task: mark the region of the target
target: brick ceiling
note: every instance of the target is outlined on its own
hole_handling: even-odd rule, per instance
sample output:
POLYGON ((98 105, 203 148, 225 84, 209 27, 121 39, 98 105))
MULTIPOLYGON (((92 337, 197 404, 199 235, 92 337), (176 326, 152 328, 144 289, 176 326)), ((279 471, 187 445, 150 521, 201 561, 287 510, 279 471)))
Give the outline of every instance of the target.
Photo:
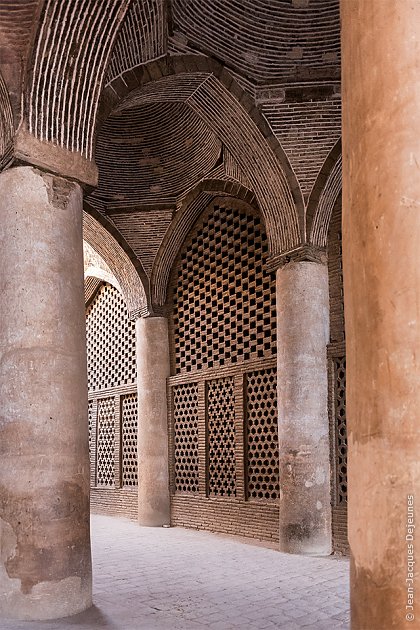
MULTIPOLYGON (((0 0, 0 100, 10 107, 0 119, 0 159, 10 146, 11 115, 16 125, 28 114, 32 130, 40 141, 48 141, 96 160, 99 170, 99 187, 88 197, 90 205, 106 216, 134 253, 144 259, 144 268, 151 274, 154 257, 177 210, 188 192, 206 178, 236 181, 250 188, 280 213, 281 203, 254 175, 262 165, 263 149, 246 145, 248 170, 240 150, 241 131, 247 124, 247 112, 253 108, 272 130, 270 156, 265 158, 270 166, 271 185, 278 186, 281 178, 275 175, 277 166, 273 164, 276 140, 283 149, 296 182, 293 193, 296 202, 296 187, 302 200, 307 201, 324 162, 340 137, 340 35, 339 0, 71 0, 71 4, 57 0, 0 0), (178 58, 185 54, 210 58, 221 64, 245 91, 250 100, 238 116, 225 106, 206 115, 206 105, 191 106, 189 99, 162 97, 139 102, 122 111, 115 107, 95 138, 95 118, 102 88, 124 82, 124 73, 145 68, 151 61, 178 58), (238 131, 222 138, 214 121, 218 116, 238 131), (10 94, 10 106, 5 102, 10 94)), ((220 89, 213 76, 207 91, 220 89)), ((264 128, 258 141, 265 142, 264 128)))

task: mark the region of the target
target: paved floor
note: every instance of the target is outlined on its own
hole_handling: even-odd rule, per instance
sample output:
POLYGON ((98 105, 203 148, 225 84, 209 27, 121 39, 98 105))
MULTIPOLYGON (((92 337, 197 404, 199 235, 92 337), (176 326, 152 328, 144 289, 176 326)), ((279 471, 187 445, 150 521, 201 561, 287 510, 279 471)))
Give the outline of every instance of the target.
POLYGON ((140 528, 136 523, 123 519, 93 515, 94 608, 82 614, 55 622, 0 622, 0 630, 141 630, 248 630, 283 629, 335 630, 349 627, 348 598, 348 563, 345 559, 329 558, 312 558, 282 554, 273 549, 247 544, 235 538, 177 528, 168 529, 140 528))

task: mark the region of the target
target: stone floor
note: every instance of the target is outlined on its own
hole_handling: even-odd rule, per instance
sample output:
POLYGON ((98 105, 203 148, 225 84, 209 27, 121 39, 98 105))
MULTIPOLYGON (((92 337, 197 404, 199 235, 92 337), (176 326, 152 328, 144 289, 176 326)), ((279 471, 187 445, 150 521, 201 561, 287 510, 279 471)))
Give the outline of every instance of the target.
POLYGON ((192 630, 199 629, 230 630, 300 629, 333 630, 349 627, 348 563, 345 559, 304 557, 282 554, 273 549, 246 543, 235 538, 177 528, 140 528, 136 523, 123 519, 100 516, 92 516, 94 578, 94 607, 83 614, 53 622, 0 622, 0 630, 140 630, 192 630))

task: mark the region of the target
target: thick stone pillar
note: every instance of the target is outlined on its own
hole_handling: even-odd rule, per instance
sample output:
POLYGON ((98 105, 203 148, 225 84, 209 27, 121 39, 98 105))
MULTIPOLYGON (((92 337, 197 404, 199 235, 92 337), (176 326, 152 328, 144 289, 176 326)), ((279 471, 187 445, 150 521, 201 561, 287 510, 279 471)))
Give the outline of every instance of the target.
POLYGON ((416 0, 384 0, 373 2, 346 0, 342 2, 343 86, 343 251, 347 348, 347 393, 349 500, 349 536, 351 551, 351 599, 352 627, 357 630, 420 627, 420 583, 417 576, 420 563, 420 539, 412 525, 420 523, 420 68, 420 2, 416 0))
POLYGON ((170 523, 169 470, 168 463, 168 430, 166 380, 170 373, 168 329, 168 323, 165 317, 139 318, 136 323, 138 408, 138 519, 141 526, 161 526, 170 523))
POLYGON ((87 420, 87 390, 83 282, 82 227, 82 194, 79 185, 28 167, 17 167, 0 174, 0 508, 0 616, 36 620, 62 617, 82 611, 91 605, 91 568, 89 518, 89 470, 87 420))
POLYGON ((307 554, 329 554, 331 550, 330 466, 329 445, 327 362, 326 348, 329 337, 329 309, 328 270, 325 264, 304 261, 290 263, 277 270, 278 396, 279 418, 280 495, 280 549, 285 552, 307 554))

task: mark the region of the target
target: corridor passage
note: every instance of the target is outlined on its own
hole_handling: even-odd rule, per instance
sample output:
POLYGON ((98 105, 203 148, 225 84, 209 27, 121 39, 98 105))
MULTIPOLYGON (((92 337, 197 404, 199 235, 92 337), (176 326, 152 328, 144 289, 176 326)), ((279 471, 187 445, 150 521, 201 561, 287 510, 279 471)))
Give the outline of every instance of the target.
POLYGON ((52 622, 2 622, 1 630, 58 630, 70 628, 80 630, 197 630, 201 629, 224 630, 306 629, 331 630, 349 627, 348 560, 334 557, 319 558, 288 555, 235 538, 179 528, 145 528, 125 519, 94 515, 92 519, 92 534, 94 577, 94 607, 80 615, 52 622))

